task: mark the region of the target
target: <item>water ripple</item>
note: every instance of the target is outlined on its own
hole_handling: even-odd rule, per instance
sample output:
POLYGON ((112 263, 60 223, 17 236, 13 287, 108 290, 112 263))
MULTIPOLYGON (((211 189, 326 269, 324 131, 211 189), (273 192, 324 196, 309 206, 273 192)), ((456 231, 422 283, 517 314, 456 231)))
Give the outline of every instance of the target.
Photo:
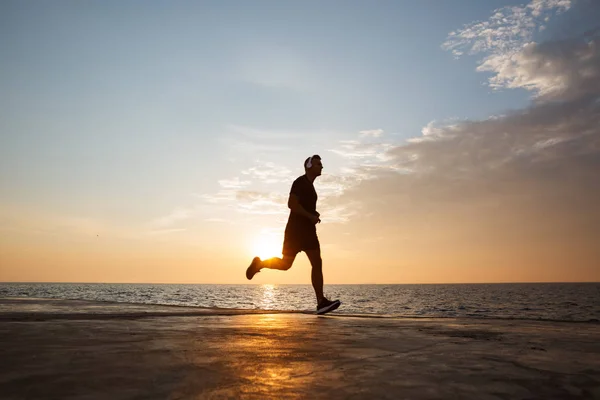
MULTIPOLYGON (((600 283, 548 283, 544 284, 495 284, 411 285, 326 285, 328 297, 341 299, 344 305, 337 311, 341 314, 362 314, 401 317, 428 317, 441 318, 452 317, 582 321, 600 321, 600 283)), ((142 284, 0 283, 0 297, 38 297, 138 303, 247 309, 287 310, 294 311, 313 311, 316 304, 311 285, 190 285, 142 284)))

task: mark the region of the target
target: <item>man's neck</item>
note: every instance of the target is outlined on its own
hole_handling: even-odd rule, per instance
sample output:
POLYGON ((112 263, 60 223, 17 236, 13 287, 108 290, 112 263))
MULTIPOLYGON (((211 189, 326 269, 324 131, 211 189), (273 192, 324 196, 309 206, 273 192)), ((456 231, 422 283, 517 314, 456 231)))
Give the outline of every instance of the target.
POLYGON ((308 173, 305 173, 305 175, 312 184, 316 178, 316 176, 314 176, 308 173))

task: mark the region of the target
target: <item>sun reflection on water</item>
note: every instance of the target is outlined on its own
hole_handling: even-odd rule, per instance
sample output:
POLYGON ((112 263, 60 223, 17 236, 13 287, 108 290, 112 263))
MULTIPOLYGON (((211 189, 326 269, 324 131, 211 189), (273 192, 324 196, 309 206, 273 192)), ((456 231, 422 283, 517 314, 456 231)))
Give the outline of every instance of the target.
POLYGON ((275 298, 275 294, 276 286, 272 284, 265 284, 261 286, 263 291, 263 295, 258 308, 265 309, 274 309, 276 305, 275 298))

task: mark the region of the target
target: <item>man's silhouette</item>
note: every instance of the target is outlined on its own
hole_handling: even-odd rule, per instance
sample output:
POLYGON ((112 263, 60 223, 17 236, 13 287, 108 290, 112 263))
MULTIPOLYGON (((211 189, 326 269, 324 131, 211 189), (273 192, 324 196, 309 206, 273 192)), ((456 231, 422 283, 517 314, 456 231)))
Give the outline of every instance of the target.
POLYGON ((246 277, 250 280, 263 268, 282 270, 288 270, 292 265, 298 253, 304 251, 307 255, 312 266, 311 279, 317 300, 317 314, 322 314, 337 309, 341 303, 339 300, 330 301, 323 295, 323 281, 322 262, 319 242, 316 230, 316 224, 320 222, 320 214, 316 211, 317 195, 313 182, 320 175, 323 168, 321 159, 319 155, 314 155, 304 161, 305 174, 299 177, 293 182, 290 192, 288 203, 290 210, 288 221, 286 226, 282 253, 284 258, 272 258, 262 261, 259 257, 255 257, 246 271, 246 277))

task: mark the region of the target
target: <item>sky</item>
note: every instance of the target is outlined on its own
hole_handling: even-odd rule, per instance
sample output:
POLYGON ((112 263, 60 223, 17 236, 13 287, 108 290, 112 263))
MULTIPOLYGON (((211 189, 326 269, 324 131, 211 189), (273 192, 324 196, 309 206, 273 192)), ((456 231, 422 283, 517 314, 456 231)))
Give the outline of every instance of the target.
MULTIPOLYGON (((318 227, 326 283, 600 282, 600 3, 595 0, 465 1, 455 2, 423 1, 89 1, 28 2, 8 0, 0 3, 0 281, 47 282, 247 283, 244 272, 253 256, 280 256, 291 182, 304 173, 303 160, 318 153, 324 164, 323 175, 315 181, 322 223, 318 227)), ((310 264, 302 253, 290 271, 264 271, 250 283, 310 283, 310 264)))

